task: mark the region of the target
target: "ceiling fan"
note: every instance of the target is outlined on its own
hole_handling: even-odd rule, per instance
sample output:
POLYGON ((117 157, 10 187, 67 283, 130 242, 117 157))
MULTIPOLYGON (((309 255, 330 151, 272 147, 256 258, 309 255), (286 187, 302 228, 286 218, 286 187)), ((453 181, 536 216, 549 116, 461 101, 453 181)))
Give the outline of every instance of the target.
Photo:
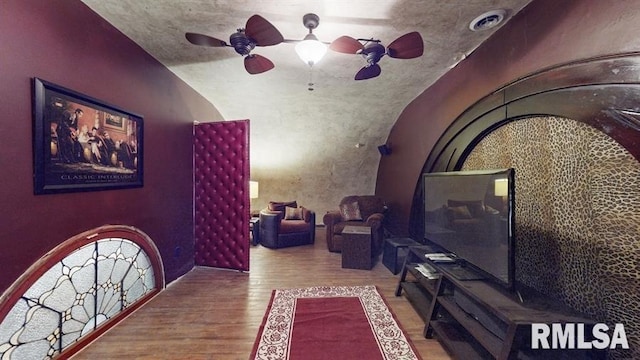
POLYGON ((244 56, 244 64, 246 71, 250 74, 257 74, 265 72, 274 68, 274 64, 270 60, 263 56, 250 52, 257 46, 269 46, 276 45, 285 41, 282 35, 269 21, 258 15, 253 15, 247 21, 245 28, 238 28, 236 33, 230 34, 229 43, 224 41, 207 35, 188 32, 185 35, 186 39, 193 44, 197 45, 215 47, 233 47, 238 54, 244 56))
POLYGON ((349 54, 356 54, 361 55, 368 64, 361 68, 355 76, 355 80, 364 80, 376 77, 381 74, 381 69, 378 62, 385 54, 392 58, 403 59, 407 59, 416 58, 422 56, 424 47, 421 35, 417 32, 410 32, 396 39, 386 48, 382 45, 380 40, 372 39, 357 39, 347 36, 342 36, 333 41, 329 47, 334 51, 349 54))

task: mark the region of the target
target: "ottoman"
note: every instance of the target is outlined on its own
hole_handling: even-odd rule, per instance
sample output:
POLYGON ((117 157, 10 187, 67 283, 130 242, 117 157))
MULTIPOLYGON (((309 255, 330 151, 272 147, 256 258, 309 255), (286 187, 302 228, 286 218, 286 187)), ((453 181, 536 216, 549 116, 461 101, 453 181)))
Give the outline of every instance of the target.
POLYGON ((342 268, 370 270, 373 266, 373 262, 371 238, 371 228, 368 226, 345 226, 342 232, 343 239, 342 246, 342 268))

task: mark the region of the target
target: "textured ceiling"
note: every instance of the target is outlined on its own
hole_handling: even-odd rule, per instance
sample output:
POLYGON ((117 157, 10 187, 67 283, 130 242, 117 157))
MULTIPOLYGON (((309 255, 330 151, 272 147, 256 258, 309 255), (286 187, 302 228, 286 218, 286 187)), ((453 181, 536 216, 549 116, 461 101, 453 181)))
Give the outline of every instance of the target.
MULTIPOLYGON (((208 0, 81 0, 143 48, 217 107, 226 120, 251 119, 251 178, 260 181, 260 198, 253 208, 262 207, 268 200, 294 200, 321 213, 333 209, 343 195, 373 193, 380 155, 376 147, 384 143, 393 125, 404 107, 459 61, 468 55, 498 28, 473 33, 468 26, 472 20, 486 11, 500 9, 507 10, 506 21, 523 8, 530 0, 311 0, 264 0, 260 1, 208 0), (230 48, 212 48, 193 45, 185 39, 185 32, 201 33, 229 42, 229 35, 243 27, 250 16, 259 14, 273 24, 286 39, 301 40, 309 31, 302 25, 302 16, 309 11, 320 16, 320 24, 313 32, 321 41, 330 42, 342 35, 380 39, 385 46, 406 32, 419 31, 424 41, 424 54, 421 58, 404 60, 385 57, 379 62, 383 73, 375 79, 353 81, 354 75, 366 63, 360 56, 329 52, 312 70, 297 57, 293 44, 285 43, 269 47, 258 47, 252 52, 269 58, 275 65, 274 70, 252 76, 244 70, 243 59, 230 48), (307 90, 311 75, 314 91, 307 90)), ((204 123, 212 119, 193 119, 204 123)))

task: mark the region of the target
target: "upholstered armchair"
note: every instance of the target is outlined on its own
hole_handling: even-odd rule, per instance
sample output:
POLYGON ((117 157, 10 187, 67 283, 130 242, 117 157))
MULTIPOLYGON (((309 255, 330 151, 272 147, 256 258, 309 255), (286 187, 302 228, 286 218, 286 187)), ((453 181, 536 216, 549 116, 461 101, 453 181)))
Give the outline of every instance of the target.
POLYGON ((270 248, 280 248, 293 246, 313 244, 315 240, 315 212, 303 207, 298 207, 296 201, 290 202, 270 202, 267 208, 261 210, 259 214, 260 232, 260 243, 264 246, 270 248))
POLYGON ((381 253, 384 236, 383 220, 386 209, 384 201, 379 197, 372 195, 366 195, 362 196, 346 196, 340 201, 339 210, 327 212, 323 218, 323 222, 326 228, 326 240, 329 251, 334 252, 342 252, 342 231, 346 225, 357 226, 370 226, 372 235, 372 254, 375 256, 381 253))

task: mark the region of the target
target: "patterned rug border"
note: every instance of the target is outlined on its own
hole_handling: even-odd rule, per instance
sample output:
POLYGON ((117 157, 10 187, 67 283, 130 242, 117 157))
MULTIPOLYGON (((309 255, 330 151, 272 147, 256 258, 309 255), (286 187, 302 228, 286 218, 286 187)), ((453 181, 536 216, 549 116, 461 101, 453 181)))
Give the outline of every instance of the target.
POLYGON ((401 325, 384 297, 376 286, 372 285, 362 286, 318 286, 301 288, 277 289, 273 291, 254 344, 250 360, 258 360, 289 359, 289 349, 297 299, 306 298, 356 297, 360 300, 372 330, 384 359, 405 360, 420 360, 421 358, 411 341, 406 335, 401 325))

